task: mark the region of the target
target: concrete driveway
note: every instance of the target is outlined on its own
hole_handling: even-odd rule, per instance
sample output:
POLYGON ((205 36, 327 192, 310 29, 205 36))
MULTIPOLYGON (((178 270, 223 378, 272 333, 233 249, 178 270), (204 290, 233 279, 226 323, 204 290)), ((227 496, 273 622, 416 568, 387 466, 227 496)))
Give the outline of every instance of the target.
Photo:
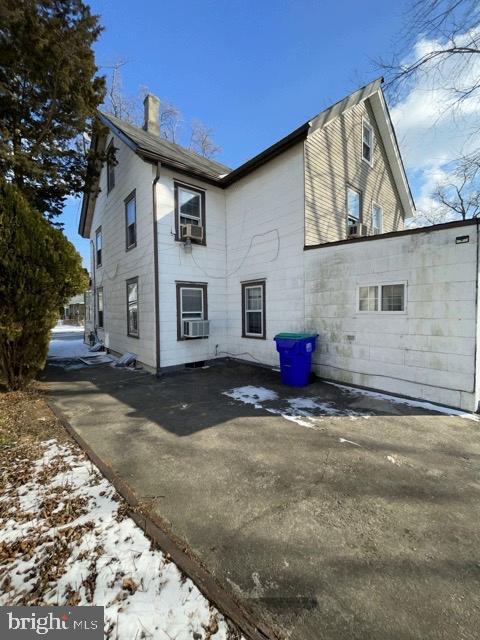
POLYGON ((477 639, 480 626, 480 451, 479 422, 352 391, 318 382, 301 391, 280 386, 276 372, 236 363, 220 363, 209 368, 157 378, 142 372, 131 372, 106 366, 68 370, 50 366, 45 373, 55 401, 87 443, 125 479, 169 524, 174 534, 184 540, 219 581, 234 593, 245 606, 283 637, 301 640, 344 639, 477 639))

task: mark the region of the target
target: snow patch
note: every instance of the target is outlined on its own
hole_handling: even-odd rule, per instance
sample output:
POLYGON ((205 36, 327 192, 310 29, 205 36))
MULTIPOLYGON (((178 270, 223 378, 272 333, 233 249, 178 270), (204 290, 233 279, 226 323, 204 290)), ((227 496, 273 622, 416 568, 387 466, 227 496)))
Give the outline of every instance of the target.
POLYGON ((227 640, 230 636, 226 620, 203 596, 193 582, 184 576, 170 559, 152 545, 137 525, 125 514, 123 501, 118 497, 112 485, 101 476, 76 445, 49 440, 43 444, 43 454, 32 463, 19 457, 11 460, 8 478, 14 478, 16 469, 22 482, 7 483, 0 500, 4 517, 0 521, 0 543, 5 551, 2 570, 6 577, 0 588, 0 605, 32 604, 55 605, 105 606, 105 637, 126 640, 145 637, 158 638, 227 640), (49 580, 40 582, 40 568, 49 575, 49 580))
POLYGON ((337 387, 342 391, 351 395, 364 396, 393 403, 406 405, 415 408, 420 408, 429 411, 433 411, 452 416, 456 416, 472 420, 477 422, 480 421, 480 417, 475 414, 459 410, 449 408, 426 401, 420 401, 412 400, 393 395, 383 394, 383 393, 350 387, 346 385, 330 382, 324 383, 337 387))
POLYGON ((238 400, 246 404, 251 404, 257 409, 262 408, 262 402, 274 400, 278 399, 278 394, 275 392, 266 388, 247 385, 248 386, 238 387, 222 394, 237 400, 238 400))
POLYGON ((275 391, 262 387, 256 387, 251 385, 232 389, 223 394, 247 404, 251 404, 257 409, 264 409, 272 414, 280 416, 303 427, 319 430, 316 422, 326 417, 347 417, 352 420, 356 420, 360 418, 369 418, 370 414, 366 412, 361 413, 348 409, 337 408, 333 403, 319 401, 317 398, 299 397, 281 399, 275 391), (265 406, 261 403, 269 402, 279 400, 280 407, 265 406))

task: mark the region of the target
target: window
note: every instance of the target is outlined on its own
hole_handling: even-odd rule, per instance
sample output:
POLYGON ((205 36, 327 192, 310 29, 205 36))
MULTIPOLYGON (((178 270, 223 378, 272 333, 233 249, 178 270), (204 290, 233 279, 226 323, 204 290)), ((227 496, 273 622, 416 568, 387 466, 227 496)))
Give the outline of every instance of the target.
POLYGON ((138 278, 134 278, 127 280, 126 286, 127 290, 127 335, 134 337, 139 337, 139 324, 138 301, 138 278))
POLYGON ((205 192, 201 190, 178 183, 174 183, 175 205, 175 217, 176 239, 180 240, 180 225, 192 224, 203 227, 203 240, 200 244, 205 244, 205 192))
POLYGON ((136 194, 135 190, 125 199, 125 211, 126 233, 126 250, 128 250, 135 247, 137 239, 136 237, 137 233, 136 226, 136 194))
POLYGON ((348 226, 356 225, 360 222, 361 214, 361 193, 357 190, 351 187, 347 187, 347 214, 348 226))
POLYGON ((258 338, 262 339, 266 339, 265 291, 265 281, 252 282, 242 283, 242 337, 258 338))
POLYGON ((115 184, 115 161, 114 152, 115 150, 113 146, 113 142, 112 140, 108 146, 106 154, 107 156, 107 194, 114 188, 115 184))
POLYGON ((395 284, 393 285, 382 285, 382 311, 404 311, 405 284, 395 284))
POLYGON ((400 283, 398 284, 386 284, 362 286, 358 286, 358 311, 363 312, 405 312, 405 297, 406 283, 400 283))
POLYGON ((371 165, 373 161, 373 128, 366 120, 362 120, 362 159, 371 165))
POLYGON ((374 203, 372 206, 372 234, 381 234, 383 230, 383 212, 382 208, 378 205, 374 203))
POLYGON ((366 286, 359 288, 359 311, 378 311, 378 286, 366 286))
POLYGON ((208 320, 207 290, 207 285, 203 283, 199 283, 177 282, 177 340, 184 340, 184 322, 190 320, 208 320))
POLYGON ((99 329, 104 327, 104 304, 103 287, 97 288, 97 307, 98 325, 99 329))
POLYGON ((96 232, 95 237, 95 248, 96 262, 96 266, 97 268, 102 266, 102 231, 101 227, 99 227, 96 232))

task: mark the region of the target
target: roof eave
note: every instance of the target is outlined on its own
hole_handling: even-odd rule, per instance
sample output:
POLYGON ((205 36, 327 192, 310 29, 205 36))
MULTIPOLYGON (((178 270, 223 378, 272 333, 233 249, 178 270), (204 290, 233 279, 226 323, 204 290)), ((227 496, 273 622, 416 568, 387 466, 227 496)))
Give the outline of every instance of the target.
POLYGON ((246 162, 236 169, 232 171, 220 180, 221 186, 226 187, 255 170, 267 162, 271 160, 299 142, 305 140, 308 134, 310 123, 306 122, 295 130, 279 141, 266 149, 246 162))

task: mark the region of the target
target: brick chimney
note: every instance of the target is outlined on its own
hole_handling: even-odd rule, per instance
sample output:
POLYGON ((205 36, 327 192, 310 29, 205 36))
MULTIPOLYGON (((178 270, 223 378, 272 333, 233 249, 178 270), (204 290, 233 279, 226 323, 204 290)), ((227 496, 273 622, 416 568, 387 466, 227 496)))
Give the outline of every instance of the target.
POLYGON ((145 131, 157 136, 160 136, 159 114, 160 108, 160 101, 158 97, 152 94, 147 94, 144 100, 144 123, 143 127, 145 131))

